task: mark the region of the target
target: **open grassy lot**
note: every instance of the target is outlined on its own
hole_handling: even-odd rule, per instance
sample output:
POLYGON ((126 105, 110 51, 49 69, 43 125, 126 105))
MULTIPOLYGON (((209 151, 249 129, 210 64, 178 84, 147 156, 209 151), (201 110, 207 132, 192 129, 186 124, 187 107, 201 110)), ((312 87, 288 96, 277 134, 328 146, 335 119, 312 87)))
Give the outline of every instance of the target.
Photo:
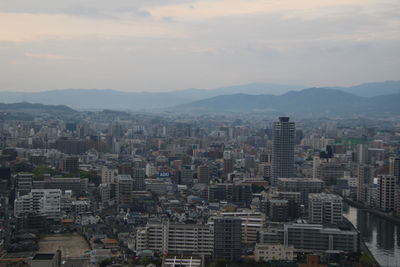
POLYGON ((84 256, 84 252, 90 249, 85 239, 81 236, 75 233, 73 234, 60 234, 46 235, 42 237, 39 242, 39 252, 56 252, 57 250, 61 250, 63 258, 76 257, 80 257, 84 256))

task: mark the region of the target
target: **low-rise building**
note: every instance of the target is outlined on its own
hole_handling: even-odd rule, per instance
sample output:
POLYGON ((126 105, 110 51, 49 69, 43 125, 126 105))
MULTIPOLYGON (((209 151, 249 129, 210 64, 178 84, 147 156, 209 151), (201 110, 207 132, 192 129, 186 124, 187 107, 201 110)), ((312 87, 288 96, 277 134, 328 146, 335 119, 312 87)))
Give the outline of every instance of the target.
POLYGON ((282 245, 278 244, 256 244, 254 254, 256 262, 257 261, 261 261, 280 260, 287 260, 289 261, 294 260, 295 256, 295 251, 293 247, 286 247, 282 245))
MULTIPOLYGON (((252 244, 256 243, 257 239, 258 233, 265 225, 265 214, 261 212, 257 212, 250 210, 244 209, 246 210, 242 210, 235 212, 219 212, 215 214, 215 216, 222 217, 236 217, 241 219, 241 225, 242 241, 243 243, 252 244)), ((213 219, 216 217, 210 217, 210 224, 213 224, 213 219)))
POLYGON ((342 215, 343 207, 342 198, 338 195, 323 193, 309 194, 309 206, 308 204, 309 211, 309 222, 317 224, 337 224, 342 222, 342 215))
POLYGON ((298 252, 330 252, 334 253, 347 252, 359 252, 359 233, 353 230, 349 227, 344 228, 334 227, 324 227, 323 225, 299 223, 288 223, 278 226, 280 227, 273 227, 263 230, 260 234, 260 243, 265 244, 280 244, 286 246, 293 246, 298 252))
POLYGON ((322 191, 323 185, 323 181, 318 179, 306 178, 278 178, 277 185, 279 191, 294 192, 300 192, 301 194, 301 204, 307 205, 308 203, 308 194, 313 193, 321 193, 322 191))
POLYGON ((136 240, 136 251, 151 250, 163 253, 171 253, 181 255, 212 255, 213 249, 213 236, 212 227, 209 225, 187 224, 181 224, 165 222, 163 223, 148 223, 145 227, 137 229, 136 240))
POLYGON ((163 258, 163 267, 188 267, 186 266, 195 267, 201 267, 202 265, 202 259, 199 257, 195 257, 189 256, 191 257, 173 256, 168 256, 163 258))
POLYGON ((23 214, 35 212, 39 214, 44 216, 49 219, 60 219, 61 205, 60 201, 61 197, 61 189, 32 189, 29 194, 18 197, 14 202, 14 215, 17 217, 23 214))

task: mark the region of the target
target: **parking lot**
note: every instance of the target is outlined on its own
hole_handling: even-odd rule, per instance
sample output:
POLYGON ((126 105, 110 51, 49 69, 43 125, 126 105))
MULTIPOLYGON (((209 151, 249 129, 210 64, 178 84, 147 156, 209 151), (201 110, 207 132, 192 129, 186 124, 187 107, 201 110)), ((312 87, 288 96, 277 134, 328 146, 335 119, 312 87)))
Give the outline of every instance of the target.
POLYGON ((60 234, 46 235, 41 238, 39 242, 39 252, 56 252, 57 250, 61 250, 63 258, 70 258, 81 257, 85 255, 85 251, 90 250, 89 246, 84 238, 78 234, 74 233, 75 234, 60 234))

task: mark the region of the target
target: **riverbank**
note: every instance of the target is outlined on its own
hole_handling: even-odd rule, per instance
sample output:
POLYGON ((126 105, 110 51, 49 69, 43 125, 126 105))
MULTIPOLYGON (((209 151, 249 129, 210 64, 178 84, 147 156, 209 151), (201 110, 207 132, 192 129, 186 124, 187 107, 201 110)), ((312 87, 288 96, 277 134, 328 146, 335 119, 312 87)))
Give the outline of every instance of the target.
POLYGON ((391 215, 377 210, 363 205, 363 204, 353 201, 349 199, 344 198, 344 202, 354 207, 367 211, 367 212, 383 218, 399 226, 400 226, 400 218, 395 217, 391 215))
MULTIPOLYGON (((360 240, 360 251, 364 254, 366 255, 373 260, 374 264, 375 267, 382 267, 372 253, 367 246, 363 240, 360 240)), ((353 230, 358 231, 358 230, 348 219, 344 217, 344 220, 352 226, 353 230)))

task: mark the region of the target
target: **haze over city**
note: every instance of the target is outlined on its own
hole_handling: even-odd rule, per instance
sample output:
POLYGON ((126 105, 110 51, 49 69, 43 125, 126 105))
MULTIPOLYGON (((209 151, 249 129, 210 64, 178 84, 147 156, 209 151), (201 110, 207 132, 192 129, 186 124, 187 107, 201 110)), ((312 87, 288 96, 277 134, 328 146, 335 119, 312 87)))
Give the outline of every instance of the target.
POLYGON ((79 1, 53 0, 31 1, 0 1, 0 91, 40 91, 70 88, 82 88, 113 89, 125 91, 167 91, 191 88, 215 88, 224 86, 260 82, 296 85, 303 87, 348 86, 363 83, 398 79, 400 67, 400 3, 396 0, 353 0, 303 1, 291 0, 273 1, 215 0, 183 1, 179 0, 115 1, 99 0, 79 1))

